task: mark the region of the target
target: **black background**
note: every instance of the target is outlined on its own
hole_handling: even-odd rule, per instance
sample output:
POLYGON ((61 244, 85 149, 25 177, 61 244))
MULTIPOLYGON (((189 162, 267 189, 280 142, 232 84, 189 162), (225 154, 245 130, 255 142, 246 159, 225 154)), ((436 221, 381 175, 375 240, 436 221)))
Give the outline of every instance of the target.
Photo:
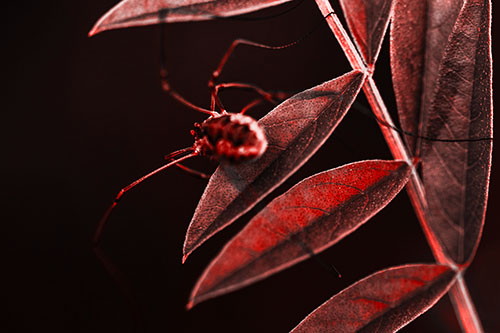
MULTIPOLYGON (((189 132, 194 122, 203 120, 204 116, 177 103, 161 91, 158 78, 159 56, 159 28, 153 26, 106 32, 89 39, 86 35, 96 20, 117 2, 112 0, 74 1, 8 2, 4 67, 7 105, 2 110, 2 219, 7 246, 3 290, 7 309, 6 332, 132 332, 137 329, 148 332, 191 332, 206 331, 229 332, 286 332, 329 297, 361 278, 383 268, 405 263, 432 262, 433 258, 404 191, 386 208, 363 227, 321 255, 322 260, 335 264, 342 274, 342 279, 336 279, 311 259, 254 285, 199 305, 190 311, 184 309, 191 289, 204 268, 226 241, 240 229, 269 199, 204 244, 181 266, 183 236, 206 183, 174 168, 144 183, 123 199, 104 232, 102 249, 121 271, 134 299, 131 303, 92 253, 90 239, 98 220, 118 190, 143 174, 162 165, 164 154, 193 144, 189 132)), ((206 107, 210 96, 206 84, 211 72, 233 39, 240 37, 274 45, 285 44, 302 36, 319 23, 321 16, 313 1, 307 1, 291 13, 274 19, 247 22, 231 20, 170 24, 167 33, 167 58, 172 84, 190 100, 206 107)), ((277 52, 241 47, 229 61, 221 80, 252 82, 268 89, 300 91, 347 72, 351 69, 326 24, 296 47, 277 52)), ((465 276, 486 332, 500 331, 498 265, 500 234, 499 179, 496 172, 500 157, 497 149, 494 154, 489 203, 483 237, 476 257, 465 276)), ((375 121, 352 110, 329 140, 311 160, 273 194, 279 194, 306 176, 353 161, 369 158, 391 158, 375 121)), ((449 298, 445 296, 435 307, 406 327, 403 332, 438 332, 459 330, 449 298)), ((388 64, 388 45, 386 40, 377 68, 375 79, 390 110, 395 110, 388 64)), ((252 98, 251 93, 225 92, 222 97, 229 110, 236 110, 252 98)), ((199 158, 189 164, 208 171, 216 168, 212 162, 199 158)), ((281 12, 286 6, 255 13, 253 17, 281 12)), ((272 107, 266 105, 251 114, 259 118, 272 107)))

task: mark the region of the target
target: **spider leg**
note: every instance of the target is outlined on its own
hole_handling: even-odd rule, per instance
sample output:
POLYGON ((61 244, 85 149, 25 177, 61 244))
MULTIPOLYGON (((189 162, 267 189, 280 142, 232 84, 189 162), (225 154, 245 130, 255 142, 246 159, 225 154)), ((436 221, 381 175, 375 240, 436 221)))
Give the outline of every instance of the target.
POLYGON ((249 90, 254 92, 260 95, 260 100, 268 102, 275 105, 289 97, 294 94, 281 91, 273 92, 265 90, 253 84, 244 83, 236 82, 231 82, 229 83, 223 83, 215 85, 212 90, 211 101, 211 109, 215 111, 215 105, 224 110, 224 108, 222 104, 218 95, 220 91, 228 89, 234 89, 249 90))
MULTIPOLYGON (((217 68, 213 72, 208 84, 211 91, 211 109, 214 110, 216 105, 223 110, 223 106, 217 94, 221 87, 217 88, 216 82, 228 60, 238 45, 244 45, 266 49, 273 50, 278 50, 293 46, 299 42, 295 41, 285 45, 279 46, 271 46, 250 41, 243 39, 236 39, 231 44, 221 59, 217 68)), ((254 85, 238 83, 226 83, 224 88, 229 88, 229 84, 231 88, 240 88, 253 90, 259 94, 265 99, 269 101, 269 95, 273 95, 273 93, 269 93, 254 85)), ((274 94, 275 97, 284 96, 290 96, 291 94, 283 92, 278 92, 274 94)))
MULTIPOLYGON (((178 163, 175 166, 186 172, 191 175, 202 179, 209 179, 211 176, 211 174, 207 174, 194 169, 188 167, 182 164, 178 163)), ((165 155, 165 160, 168 162, 170 162, 174 160, 171 155, 167 155, 166 157, 165 155)))
MULTIPOLYGON (((212 176, 185 166, 183 164, 177 163, 175 166, 185 171, 190 174, 199 178, 206 179, 208 179, 212 176)), ((165 161, 169 162, 173 161, 175 157, 191 149, 192 148, 187 148, 183 150, 176 151, 165 156, 165 161)))
MULTIPOLYGON (((237 39, 232 42, 219 63, 218 67, 214 70, 210 79, 208 85, 211 90, 211 110, 215 110, 215 104, 222 110, 224 109, 217 94, 216 82, 229 58, 238 45, 244 45, 272 50, 281 50, 295 45, 301 42, 307 38, 319 28, 327 17, 336 13, 330 11, 321 21, 318 25, 300 38, 284 45, 274 46, 267 45, 243 39, 237 39)), ((291 94, 283 92, 283 93, 278 92, 275 97, 282 100, 290 96, 291 94), (287 97, 279 98, 280 94, 282 94, 287 97)), ((258 93, 264 90, 257 87, 259 89, 253 89, 258 93)), ((264 93, 263 98, 267 99, 264 93)))
POLYGON ((217 112, 200 107, 190 102, 172 88, 168 80, 168 73, 166 63, 166 56, 165 35, 166 25, 164 22, 160 27, 160 80, 162 89, 169 94, 169 95, 180 103, 190 108, 200 112, 208 114, 212 116, 216 116, 219 114, 217 112))
POLYGON ((211 175, 212 174, 207 174, 202 172, 188 167, 182 164, 176 164, 176 168, 177 167, 191 175, 202 179, 210 179, 211 175))
POLYGON ((99 243, 100 237, 104 226, 114 208, 116 207, 119 201, 124 194, 145 180, 158 173, 182 161, 192 157, 198 155, 198 152, 194 151, 194 149, 190 147, 190 148, 183 149, 173 153, 175 157, 176 156, 190 152, 188 154, 171 161, 157 169, 136 180, 119 191, 112 204, 106 211, 99 222, 95 232, 92 240, 95 246, 99 243))
POLYGON ((262 103, 262 99, 260 98, 256 98, 258 99, 255 99, 249 103, 244 107, 241 109, 239 113, 241 114, 245 114, 248 110, 262 103))

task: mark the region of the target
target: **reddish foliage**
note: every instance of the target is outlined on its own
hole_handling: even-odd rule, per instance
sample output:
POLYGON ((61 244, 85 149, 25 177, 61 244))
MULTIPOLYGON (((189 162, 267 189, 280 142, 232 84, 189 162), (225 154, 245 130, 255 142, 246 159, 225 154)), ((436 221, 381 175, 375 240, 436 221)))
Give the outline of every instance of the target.
MULTIPOLYGON (((445 27, 454 26, 449 37, 444 28, 440 28, 438 33, 429 28, 427 32, 426 61, 423 67, 417 64, 415 68, 425 70, 424 81, 424 96, 421 112, 423 135, 432 138, 463 139, 492 137, 490 30, 490 10, 488 1, 480 0, 466 2, 455 22, 455 7, 442 12, 443 8, 435 4, 429 7, 430 12, 437 11, 430 18, 445 27), (435 89, 431 100, 429 97, 429 86, 435 89)), ((422 174, 429 206, 428 217, 432 228, 445 252, 446 256, 456 263, 463 264, 470 261, 479 239, 484 221, 490 169, 492 141, 488 140, 473 142, 439 142, 428 140, 422 140, 422 174)), ((410 32, 401 29, 408 28, 408 24, 396 25, 399 21, 395 19, 395 27, 393 31, 393 66, 395 87, 406 87, 399 91, 400 100, 407 97, 410 101, 418 99, 419 87, 409 87, 407 77, 412 74, 410 65, 400 66, 407 58, 398 58, 412 41, 403 40, 410 32)), ((400 103, 400 114, 406 113, 401 122, 413 123, 414 128, 417 108, 413 107, 407 108, 405 103, 400 103)), ((422 44, 416 43, 411 55, 416 55, 415 59, 424 60, 422 44)), ((396 8, 396 18, 404 19, 405 8, 400 3, 396 8)), ((423 5, 412 2, 411 6, 418 7, 423 5)))
MULTIPOLYGON (((411 133, 420 133, 421 128, 420 123, 423 111, 428 109, 439 74, 439 67, 448 39, 464 1, 460 0, 441 1, 437 0, 414 1, 410 0, 395 0, 393 20, 391 27, 391 62, 393 82, 398 108, 398 113, 402 128, 411 133)), ((411 136, 404 137, 411 151, 416 152, 416 138, 411 136)))
MULTIPOLYGON (((422 111, 427 109, 438 77, 438 71, 444 49, 459 12, 464 0, 452 0, 448 1, 432 0, 417 1, 407 0, 395 0, 394 15, 391 30, 391 62, 393 81, 402 129, 412 133, 418 132, 422 111)), ((405 137, 410 147, 415 152, 416 139, 412 137, 405 137)))
POLYGON ((191 295, 191 302, 196 303, 233 290, 266 277, 309 257, 311 252, 317 253, 336 243, 359 227, 390 202, 408 181, 410 169, 407 163, 399 161, 365 161, 347 165, 317 174, 302 181, 281 196, 273 200, 269 205, 250 221, 248 225, 228 243, 218 256, 211 263, 198 282, 191 295))
POLYGON ((352 332, 356 331, 371 332, 392 332, 396 331, 410 322, 437 302, 448 289, 455 278, 455 273, 449 267, 440 265, 428 265, 420 264, 394 267, 375 273, 347 288, 327 301, 306 317, 292 332, 352 332))
MULTIPOLYGON (((427 0, 427 15, 425 19, 426 29, 426 35, 421 37, 425 40, 426 45, 425 50, 425 60, 423 82, 422 81, 423 88, 421 100, 422 100, 421 112, 427 110, 431 101, 439 75, 439 69, 443 53, 452 30, 455 24, 458 15, 464 3, 464 0, 448 0, 444 1, 438 0, 427 0)), ((417 123, 421 125, 419 120, 417 123)))
POLYGON ((90 36, 106 30, 129 27, 155 24, 167 22, 180 22, 206 20, 243 14, 290 1, 291 0, 254 0, 242 2, 235 0, 221 0, 217 1, 197 0, 176 1, 170 0, 123 0, 104 15, 95 25, 89 34, 90 36))
POLYGON ((374 65, 381 49, 382 41, 388 26, 392 11, 392 0, 340 0, 344 14, 346 17, 349 29, 360 52, 368 65, 374 65))
MULTIPOLYGON (((492 137, 491 71, 490 40, 490 5, 487 0, 467 1, 459 16, 450 38, 441 63, 435 94, 429 109, 424 118, 424 135, 435 137, 446 137, 454 139, 467 138, 483 138, 492 137)), ((485 214, 491 164, 492 140, 486 141, 448 143, 442 142, 424 141, 422 149, 422 174, 429 204, 431 226, 444 247, 447 256, 457 264, 469 263, 480 239, 485 214)))
MULTIPOLYGON (((466 266, 472 259, 480 238, 484 221, 491 164, 492 136, 491 73, 491 0, 393 0, 340 0, 354 40, 370 71, 377 59, 389 20, 393 14, 391 33, 391 66, 398 111, 403 131, 419 134, 405 138, 411 152, 421 156, 423 180, 428 206, 422 219, 429 221, 431 232, 426 232, 439 260, 466 266), (418 137, 427 139, 420 144, 418 137)), ((364 161, 326 171, 306 179, 273 201, 227 244, 206 270, 192 292, 190 306, 204 300, 239 288, 266 277, 327 248, 355 230, 391 201, 409 179, 410 169, 406 162, 364 161)), ((355 71, 295 95, 280 105, 259 121, 266 134, 269 145, 260 159, 239 165, 223 164, 212 176, 190 223, 184 245, 184 259, 207 239, 249 210, 307 161, 327 139, 346 113, 367 78, 361 71, 355 71)), ((333 297, 308 316, 294 331, 309 331, 398 330, 434 304, 449 288, 456 274, 448 267, 437 265, 409 265, 388 269, 371 275, 333 297)), ((102 17, 92 30, 91 35, 104 30, 157 23, 202 20, 242 14, 283 3, 289 0, 216 1, 124 0, 102 17)), ((364 66, 341 28, 332 28, 350 61, 357 59, 359 69, 364 66)), ((466 309, 469 301, 463 298, 457 308, 466 309)), ((329 24, 335 20, 333 13, 328 13, 329 24)), ((317 1, 322 10, 327 7, 321 0, 317 1)), ((370 97, 369 102, 381 103, 370 97)))
POLYGON ((262 118, 259 123, 266 133, 268 144, 267 150, 259 160, 240 165, 221 165, 211 178, 199 203, 189 227, 184 245, 184 258, 215 233, 228 225, 251 208, 266 195, 284 181, 311 157, 330 135, 346 113, 364 81, 364 75, 355 71, 327 82, 293 96, 262 118))
MULTIPOLYGON (((400 122, 403 129, 412 133, 417 133, 420 116, 421 99, 423 88, 422 83, 424 73, 425 46, 427 5, 427 1, 395 0, 394 11, 390 33, 390 45, 392 77, 400 122)), ((415 152, 417 139, 413 136, 404 136, 405 140, 411 152, 415 152)))

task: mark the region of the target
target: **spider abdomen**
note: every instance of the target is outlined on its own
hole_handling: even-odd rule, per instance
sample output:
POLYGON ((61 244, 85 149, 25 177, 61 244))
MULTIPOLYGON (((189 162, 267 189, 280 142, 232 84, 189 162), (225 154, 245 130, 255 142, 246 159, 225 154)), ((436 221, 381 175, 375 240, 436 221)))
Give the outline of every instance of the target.
POLYGON ((265 151, 267 147, 267 140, 263 130, 254 119, 248 116, 241 114, 225 113, 219 116, 213 117, 206 120, 201 124, 195 123, 195 129, 191 132, 195 138, 195 142, 194 146, 202 155, 211 157, 222 162, 239 163, 260 157, 265 151))

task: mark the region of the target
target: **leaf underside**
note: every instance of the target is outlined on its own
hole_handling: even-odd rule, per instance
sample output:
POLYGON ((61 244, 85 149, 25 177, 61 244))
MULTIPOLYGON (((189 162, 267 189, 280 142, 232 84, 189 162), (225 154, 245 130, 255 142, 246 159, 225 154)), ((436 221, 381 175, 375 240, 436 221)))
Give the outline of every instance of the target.
POLYGON ((231 223, 254 206, 260 200, 283 182, 310 158, 327 139, 344 116, 358 93, 365 79, 364 75, 358 71, 353 71, 340 77, 299 93, 293 96, 278 106, 259 121, 266 134, 268 145, 266 152, 258 160, 238 165, 222 164, 212 176, 196 209, 188 229, 184 245, 184 260, 196 248, 214 234, 231 223))
POLYGON ((297 333, 302 332, 394 332, 406 325, 434 305, 446 292, 454 280, 456 274, 447 266, 431 264, 416 264, 395 267, 377 272, 359 281, 328 300, 310 314, 295 328, 291 332, 297 333))
POLYGON ((274 200, 251 220, 247 226, 228 243, 217 257, 211 263, 197 283, 191 295, 189 307, 203 300, 226 293, 267 277, 307 258, 313 253, 317 253, 333 245, 355 230, 389 203, 408 181, 410 173, 410 166, 405 161, 384 161, 376 160, 353 163, 314 175, 300 182, 284 194, 274 200))
MULTIPOLYGON (((391 65, 401 127, 406 131, 419 134, 427 138, 454 140, 492 138, 491 67, 491 0, 450 0, 446 1, 430 0, 422 1, 396 0, 391 31, 391 65)), ((427 219, 444 255, 453 262, 460 265, 470 263, 480 238, 484 221, 491 165, 492 140, 468 142, 441 142, 429 140, 419 140, 406 135, 406 141, 411 150, 422 157, 422 177, 428 204, 427 219)))
MULTIPOLYGON (((417 133, 420 119, 421 98, 423 89, 422 84, 424 72, 426 23, 427 4, 426 0, 419 1, 409 0, 395 0, 394 11, 390 34, 390 45, 392 77, 398 112, 399 119, 402 129, 411 133, 417 133)), ((404 136, 405 141, 411 152, 414 153, 416 149, 416 138, 411 136, 404 136)))
POLYGON ((89 34, 91 36, 106 30, 163 23, 194 21, 209 20, 219 18, 245 14, 255 11, 287 2, 292 0, 249 0, 245 1, 231 0, 123 0, 114 7, 98 20, 89 34))
POLYGON ((380 51, 383 39, 388 26, 391 15, 392 4, 392 0, 340 0, 341 5, 348 24, 348 27, 359 51, 364 57, 366 63, 371 66, 375 64, 377 58, 380 51))
MULTIPOLYGON (((463 0, 423 0, 419 1, 409 0, 395 0, 394 11, 390 34, 391 67, 393 83, 401 126, 405 131, 417 134, 422 132, 419 128, 423 110, 428 109, 438 75, 439 65, 450 34, 463 4, 463 0)), ((416 138, 411 136, 404 136, 411 151, 416 153, 416 138)))
MULTIPOLYGON (((423 135, 433 137, 445 137, 453 139, 474 138, 492 138, 491 70, 490 1, 484 0, 466 1, 450 36, 440 67, 434 97, 424 118, 423 135)), ((429 207, 429 216, 431 227, 442 245, 446 256, 458 264, 470 263, 480 239, 485 215, 491 166, 492 140, 470 142, 446 142, 426 141, 422 142, 422 175, 429 207)))

